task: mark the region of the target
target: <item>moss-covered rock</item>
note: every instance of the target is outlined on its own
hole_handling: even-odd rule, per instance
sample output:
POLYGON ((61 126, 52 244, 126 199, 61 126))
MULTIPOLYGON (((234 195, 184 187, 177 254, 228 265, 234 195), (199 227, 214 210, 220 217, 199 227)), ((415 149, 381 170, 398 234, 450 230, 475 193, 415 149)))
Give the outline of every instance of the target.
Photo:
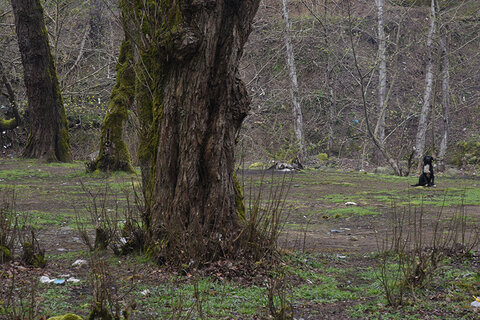
POLYGON ((48 320, 82 320, 84 319, 79 316, 71 313, 69 313, 62 316, 57 316, 48 318, 48 320))
POLYGON ((0 245, 0 263, 3 263, 7 261, 11 260, 11 251, 7 247, 0 245))

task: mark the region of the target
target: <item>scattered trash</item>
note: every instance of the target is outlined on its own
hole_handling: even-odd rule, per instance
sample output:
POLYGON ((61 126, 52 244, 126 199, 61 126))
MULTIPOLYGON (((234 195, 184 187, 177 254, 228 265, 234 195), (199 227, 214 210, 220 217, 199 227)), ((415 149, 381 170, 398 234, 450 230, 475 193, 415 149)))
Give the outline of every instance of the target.
POLYGON ((336 257, 337 258, 341 259, 345 259, 346 257, 347 256, 337 254, 336 257))
POLYGON ((146 296, 150 294, 150 290, 148 289, 146 289, 140 292, 140 294, 143 294, 141 295, 146 296))
POLYGON ((332 229, 331 228, 330 233, 342 233, 345 231, 343 230, 332 229))
POLYGON ((345 206, 357 206, 357 203, 350 201, 346 202, 345 201, 345 206))
POLYGON ((475 296, 472 297, 476 300, 472 302, 471 305, 472 307, 476 308, 480 308, 480 298, 475 296))
POLYGON ((87 261, 85 260, 79 259, 75 261, 72 265, 72 267, 79 267, 87 264, 87 261))
POLYGON ((57 251, 61 251, 62 252, 67 251, 67 249, 63 248, 58 248, 57 251))
MULTIPOLYGON (((67 282, 76 283, 80 282, 81 280, 71 277, 66 280, 64 278, 56 279, 51 279, 47 276, 41 276, 40 278, 40 282, 44 284, 53 283, 57 285, 63 285, 67 282)), ((68 275, 67 275, 65 276, 70 276, 68 275)))
POLYGON ((80 281, 80 279, 76 279, 76 278, 71 277, 66 280, 68 282, 75 283, 79 283, 80 281))
POLYGON ((46 283, 50 283, 54 281, 55 280, 51 279, 47 276, 41 276, 40 278, 40 282, 46 284, 46 283))

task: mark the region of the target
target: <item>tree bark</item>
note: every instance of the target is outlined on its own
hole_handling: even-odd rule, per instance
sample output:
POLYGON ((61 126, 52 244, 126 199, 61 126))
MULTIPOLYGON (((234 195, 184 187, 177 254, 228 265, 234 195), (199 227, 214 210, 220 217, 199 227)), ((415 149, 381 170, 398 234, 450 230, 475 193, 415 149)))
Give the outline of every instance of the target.
POLYGON ((38 158, 51 161, 71 162, 72 158, 70 147, 67 121, 58 82, 54 61, 50 51, 47 32, 44 22, 43 10, 39 0, 11 0, 12 4, 18 41, 24 72, 24 80, 29 104, 28 106, 30 131, 26 147, 23 153, 23 157, 38 158))
POLYGON ((442 33, 440 37, 440 44, 442 59, 442 112, 443 116, 442 129, 442 137, 439 150, 438 157, 438 163, 440 168, 443 169, 445 166, 445 158, 448 146, 449 126, 450 93, 450 82, 449 65, 448 34, 448 28, 444 26, 442 33))
POLYGON ((425 149, 426 134, 428 123, 428 115, 431 109, 431 105, 433 84, 433 73, 434 69, 433 56, 433 41, 436 31, 436 10, 435 1, 431 0, 430 17, 430 25, 427 40, 427 61, 425 81, 425 89, 424 91, 423 102, 418 125, 415 146, 415 158, 417 161, 420 169, 421 163, 421 159, 423 158, 425 149))
MULTIPOLYGON (((376 135, 379 141, 383 145, 385 142, 385 123, 386 101, 386 81, 387 77, 386 75, 387 71, 386 66, 386 40, 384 28, 383 12, 384 4, 384 0, 376 0, 377 14, 378 44, 379 73, 378 93, 377 123, 374 134, 376 135)), ((377 152, 377 160, 380 160, 382 156, 381 152, 377 152)))
POLYGON ((291 27, 289 16, 288 4, 288 0, 282 0, 282 6, 283 17, 285 28, 285 39, 287 63, 290 81, 290 91, 292 102, 294 122, 294 136, 299 149, 298 156, 300 162, 303 162, 305 150, 305 143, 303 125, 303 117, 300 103, 299 102, 299 93, 295 61, 290 33, 291 27))
POLYGON ((1 82, 5 87, 7 91, 7 96, 14 115, 14 119, 4 119, 0 118, 0 131, 8 130, 12 130, 21 125, 22 121, 18 111, 14 92, 8 79, 2 64, 0 60, 0 73, 1 79, 0 77, 1 82))
POLYGON ((324 0, 324 17, 322 25, 323 29, 323 34, 325 49, 326 60, 325 65, 326 70, 325 75, 325 80, 327 88, 328 94, 328 148, 328 152, 329 156, 333 155, 335 135, 334 131, 336 115, 335 117, 336 110, 335 99, 335 95, 333 87, 333 81, 332 77, 333 69, 331 61, 330 49, 328 33, 328 1, 324 0))
POLYGON ((99 169, 102 171, 122 171, 133 172, 130 155, 127 146, 123 140, 123 135, 125 123, 128 119, 128 110, 133 108, 135 89, 135 72, 133 66, 133 48, 130 40, 125 39, 121 46, 118 63, 116 68, 117 72, 116 83, 112 91, 110 98, 109 107, 102 124, 99 152, 96 162, 95 169, 99 169))
POLYGON ((260 0, 175 1, 168 0, 144 2, 139 0, 123 0, 122 11, 135 25, 127 31, 133 36, 135 45, 136 99, 141 127, 139 158, 142 171, 143 186, 148 211, 146 225, 150 230, 153 245, 151 249, 158 255, 178 262, 207 261, 238 254, 236 242, 240 237, 242 208, 241 194, 234 178, 234 152, 235 138, 250 107, 250 101, 244 83, 239 79, 238 66, 260 0))

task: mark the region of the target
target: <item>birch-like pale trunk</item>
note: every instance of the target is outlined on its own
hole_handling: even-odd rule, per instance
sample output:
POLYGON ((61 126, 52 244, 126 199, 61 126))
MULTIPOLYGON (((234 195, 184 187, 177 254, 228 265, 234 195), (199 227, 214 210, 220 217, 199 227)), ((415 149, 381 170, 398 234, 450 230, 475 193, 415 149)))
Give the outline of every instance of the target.
POLYGON ((328 19, 328 0, 324 0, 324 19, 323 24, 324 40, 326 59, 326 68, 325 79, 327 87, 328 93, 328 151, 331 155, 333 151, 334 143, 334 135, 335 109, 335 99, 333 87, 332 70, 330 54, 329 49, 330 51, 329 42, 327 25, 328 19))
POLYGON ((419 120, 417 131, 415 146, 415 157, 419 164, 420 169, 421 162, 425 149, 426 134, 428 122, 428 115, 431 109, 432 92, 433 84, 433 72, 434 68, 433 57, 433 41, 436 31, 436 16, 435 1, 431 0, 430 17, 430 25, 427 40, 427 61, 425 81, 425 87, 422 107, 419 120))
POLYGON ((442 59, 442 110, 443 116, 442 137, 441 141, 438 155, 439 161, 439 165, 443 166, 447 149, 449 132, 449 125, 450 91, 450 79, 449 68, 448 45, 448 41, 447 28, 445 28, 440 38, 440 43, 442 59))
POLYGON ((386 81, 387 77, 386 56, 386 38, 384 28, 383 10, 384 6, 384 0, 375 0, 377 9, 378 47, 379 71, 378 96, 378 100, 377 115, 378 115, 377 122, 374 134, 375 134, 380 142, 384 145, 385 135, 385 122, 386 100, 386 81))
POLYGON ((296 67, 295 63, 292 43, 290 33, 291 28, 290 24, 288 6, 288 0, 283 0, 283 18, 285 26, 285 38, 287 62, 289 71, 290 85, 290 90, 293 108, 294 126, 294 136, 299 149, 298 159, 303 162, 305 152, 303 122, 303 117, 300 103, 299 102, 299 94, 296 67))

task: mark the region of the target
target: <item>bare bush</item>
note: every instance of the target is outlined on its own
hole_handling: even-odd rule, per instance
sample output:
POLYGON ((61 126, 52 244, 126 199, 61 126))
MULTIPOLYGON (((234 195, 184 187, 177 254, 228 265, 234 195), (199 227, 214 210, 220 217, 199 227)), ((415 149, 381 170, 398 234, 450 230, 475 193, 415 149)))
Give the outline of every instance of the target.
POLYGON ((379 256, 378 277, 382 285, 388 303, 394 306, 402 304, 408 292, 414 296, 416 288, 426 286, 444 257, 453 257, 460 258, 469 254, 478 244, 480 232, 477 222, 468 221, 464 204, 452 212, 445 212, 442 206, 436 214, 427 215, 425 206, 415 207, 410 206, 400 209, 393 205, 388 228, 383 240, 379 242, 379 256))

